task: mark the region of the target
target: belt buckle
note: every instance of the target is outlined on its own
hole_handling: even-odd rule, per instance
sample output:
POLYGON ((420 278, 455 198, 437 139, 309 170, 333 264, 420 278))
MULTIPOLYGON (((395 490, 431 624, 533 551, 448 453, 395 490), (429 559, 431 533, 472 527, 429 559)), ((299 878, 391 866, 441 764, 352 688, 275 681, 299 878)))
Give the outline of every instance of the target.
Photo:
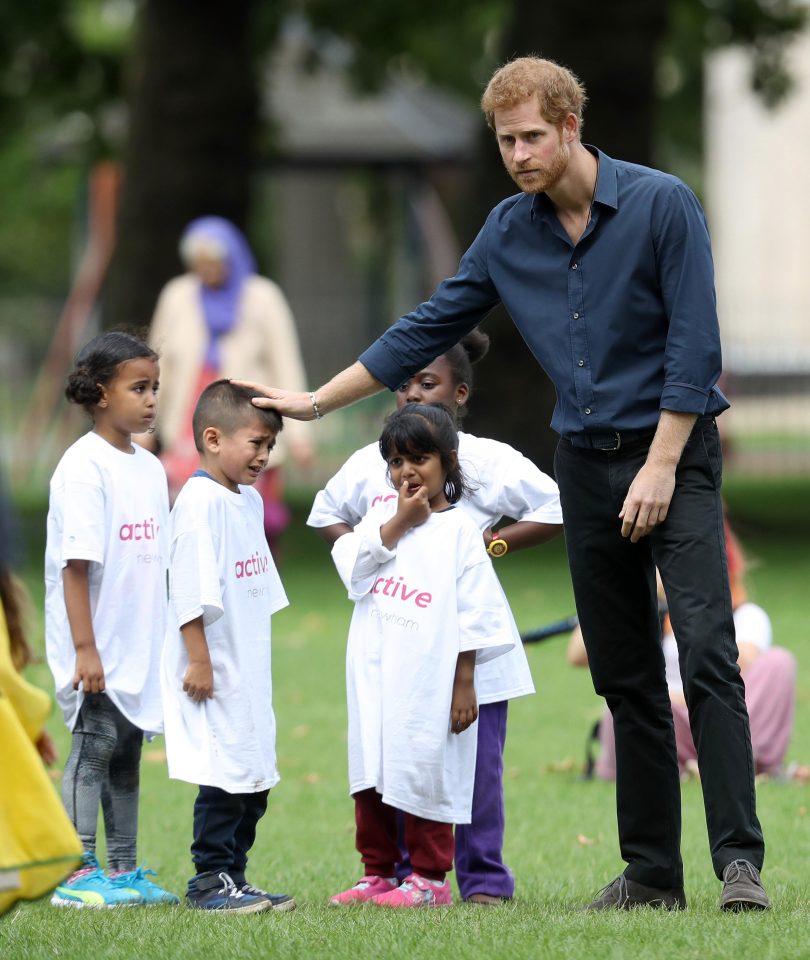
POLYGON ((617 431, 615 431, 615 446, 603 446, 601 445, 597 448, 605 452, 614 452, 619 450, 621 446, 621 434, 617 431))

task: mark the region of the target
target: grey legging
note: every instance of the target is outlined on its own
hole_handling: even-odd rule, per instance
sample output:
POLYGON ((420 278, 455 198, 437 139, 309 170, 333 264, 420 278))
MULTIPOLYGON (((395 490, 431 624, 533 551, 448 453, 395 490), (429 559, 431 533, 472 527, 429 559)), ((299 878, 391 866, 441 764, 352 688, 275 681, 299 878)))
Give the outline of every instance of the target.
POLYGON ((107 851, 107 868, 110 872, 129 871, 135 869, 138 812, 139 772, 143 732, 126 718, 106 695, 102 693, 85 695, 73 733, 71 750, 64 769, 62 788, 63 802, 86 850, 95 854, 97 817, 100 803, 103 809, 107 851))

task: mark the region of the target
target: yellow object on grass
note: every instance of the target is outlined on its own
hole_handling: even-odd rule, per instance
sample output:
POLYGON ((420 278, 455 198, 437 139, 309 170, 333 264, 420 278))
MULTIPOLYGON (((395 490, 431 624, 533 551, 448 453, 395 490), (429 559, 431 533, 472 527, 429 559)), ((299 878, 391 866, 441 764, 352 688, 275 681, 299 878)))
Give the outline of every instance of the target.
POLYGON ((83 848, 55 790, 34 744, 50 711, 50 701, 46 694, 26 682, 15 669, 11 657, 6 620, 0 606, 0 915, 21 899, 35 899, 49 892, 79 865, 83 848))

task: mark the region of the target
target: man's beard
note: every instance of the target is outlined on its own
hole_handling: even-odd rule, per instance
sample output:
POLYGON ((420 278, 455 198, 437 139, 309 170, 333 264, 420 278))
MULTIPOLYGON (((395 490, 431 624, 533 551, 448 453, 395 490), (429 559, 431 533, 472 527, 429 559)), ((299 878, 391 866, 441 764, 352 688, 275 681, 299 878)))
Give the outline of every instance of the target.
MULTIPOLYGON (((520 171, 507 167, 508 173, 522 191, 528 194, 536 194, 545 192, 555 186, 562 177, 567 168, 569 157, 568 151, 561 138, 558 150, 549 162, 544 166, 536 169, 531 178, 523 178, 519 176, 520 171)), ((528 162, 525 167, 532 170, 532 162, 528 162)))

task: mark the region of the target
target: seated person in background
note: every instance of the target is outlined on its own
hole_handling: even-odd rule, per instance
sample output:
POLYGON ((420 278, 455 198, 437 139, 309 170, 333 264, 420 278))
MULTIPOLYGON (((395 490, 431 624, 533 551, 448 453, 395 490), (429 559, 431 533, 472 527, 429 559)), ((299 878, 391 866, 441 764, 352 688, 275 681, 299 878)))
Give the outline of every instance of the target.
MULTIPOLYGON (((749 600, 744 581, 745 559, 738 539, 725 521, 726 547, 739 664, 745 684, 745 699, 748 710, 755 767, 758 775, 782 776, 788 773, 797 779, 806 780, 810 774, 807 767, 801 766, 785 771, 784 759, 792 733, 795 697, 796 663, 794 656, 784 648, 772 646, 772 628, 770 618, 762 608, 749 600)), ((677 644, 667 615, 663 620, 663 649, 675 730, 678 761, 682 776, 696 770, 697 753, 692 736, 679 668, 677 644)), ((611 713, 606 709, 599 725, 600 752, 594 768, 597 776, 606 780, 615 780, 616 774, 613 726, 611 713)), ((587 656, 580 629, 576 627, 569 640, 567 659, 572 666, 587 666, 587 656)), ((658 579, 659 595, 664 599, 662 585, 658 579)))

